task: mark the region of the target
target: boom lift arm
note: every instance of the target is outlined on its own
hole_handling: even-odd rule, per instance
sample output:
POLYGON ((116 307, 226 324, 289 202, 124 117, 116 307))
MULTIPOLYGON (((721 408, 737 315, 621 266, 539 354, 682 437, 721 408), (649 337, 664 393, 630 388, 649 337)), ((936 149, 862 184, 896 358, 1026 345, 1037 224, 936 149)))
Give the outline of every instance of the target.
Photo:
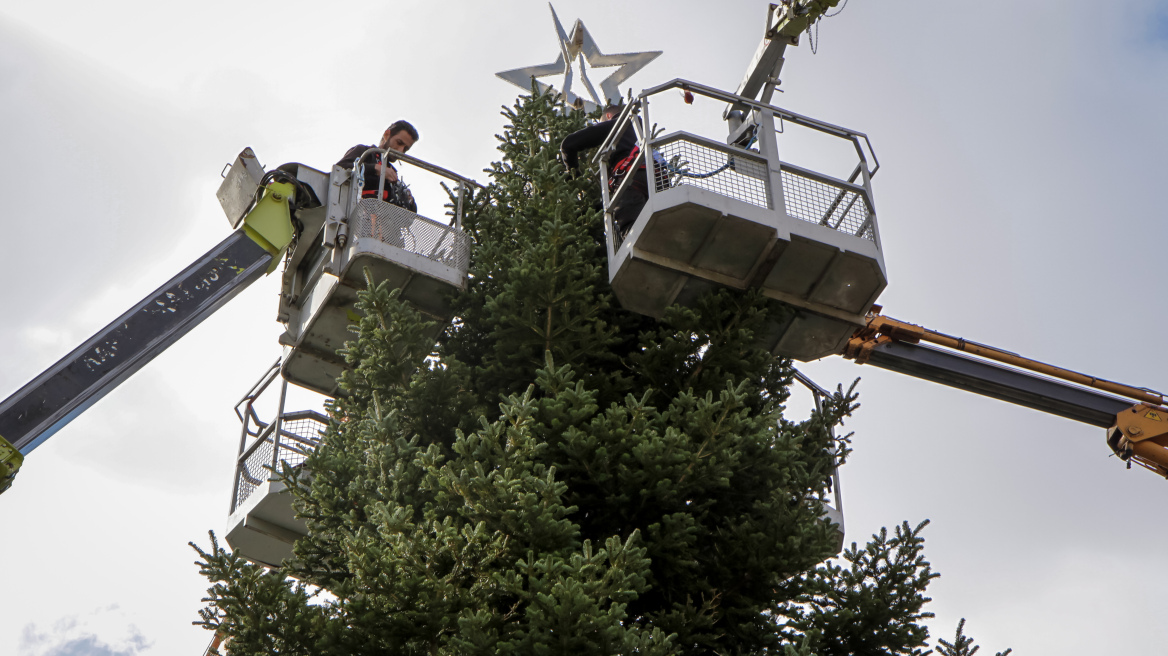
MULTIPOLYGON (((783 0, 769 5, 764 35, 741 82, 735 92, 736 95, 769 104, 780 81, 779 77, 784 63, 784 54, 788 45, 797 45, 800 34, 838 4, 839 0, 783 0)), ((729 105, 722 116, 730 123, 731 135, 727 142, 736 143, 742 139, 743 121, 750 108, 740 103, 729 105)))
POLYGON ((249 148, 244 150, 220 192, 234 186, 229 195, 237 198, 237 230, 200 258, 0 404, 0 493, 9 488, 25 456, 263 275, 272 271, 296 236, 291 216, 300 183, 278 170, 264 175, 249 148))
POLYGON ((845 358, 1016 404, 1107 429, 1107 443, 1122 460, 1136 463, 1168 479, 1168 410, 1164 394, 1095 377, 1025 358, 1017 354, 952 336, 881 315, 878 307, 869 315, 867 325, 856 332, 845 348, 845 358))

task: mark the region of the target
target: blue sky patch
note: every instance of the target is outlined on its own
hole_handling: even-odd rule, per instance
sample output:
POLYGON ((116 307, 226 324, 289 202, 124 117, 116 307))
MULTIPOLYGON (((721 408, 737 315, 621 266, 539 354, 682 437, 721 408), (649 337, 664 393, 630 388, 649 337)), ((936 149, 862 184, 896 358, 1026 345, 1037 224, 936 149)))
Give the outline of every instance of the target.
POLYGON ((1148 26, 1149 36, 1152 41, 1164 46, 1168 46, 1168 6, 1162 8, 1158 8, 1152 12, 1148 26))

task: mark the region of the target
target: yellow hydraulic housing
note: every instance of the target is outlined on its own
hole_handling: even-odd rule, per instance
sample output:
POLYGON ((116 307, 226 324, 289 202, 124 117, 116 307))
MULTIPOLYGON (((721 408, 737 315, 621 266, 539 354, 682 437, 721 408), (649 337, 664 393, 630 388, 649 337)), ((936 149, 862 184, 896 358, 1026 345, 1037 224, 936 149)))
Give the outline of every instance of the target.
POLYGON ((12 483, 23 462, 23 455, 10 443, 2 437, 0 437, 0 493, 8 489, 12 483))
POLYGON ((1116 425, 1108 430, 1108 445, 1121 457, 1137 463, 1168 478, 1168 409, 1155 405, 1141 403, 1119 414, 1116 425))
POLYGON ((292 183, 272 182, 265 189, 263 195, 244 219, 242 228, 246 234, 267 251, 273 255, 272 263, 267 272, 271 272, 281 263, 281 256, 294 239, 295 231, 291 218, 290 207, 295 195, 295 188, 292 183))

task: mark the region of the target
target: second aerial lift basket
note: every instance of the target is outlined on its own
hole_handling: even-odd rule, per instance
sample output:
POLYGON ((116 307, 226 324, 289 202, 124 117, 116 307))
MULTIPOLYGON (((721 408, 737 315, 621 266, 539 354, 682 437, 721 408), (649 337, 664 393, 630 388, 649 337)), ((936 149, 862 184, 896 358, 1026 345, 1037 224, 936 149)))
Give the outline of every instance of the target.
POLYGON ((624 308, 659 318, 671 304, 690 305, 706 291, 720 287, 739 289, 759 287, 765 295, 793 307, 794 312, 769 326, 762 338, 766 348, 780 355, 806 361, 838 353, 886 286, 887 280, 871 188, 874 154, 865 135, 717 89, 678 79, 643 92, 624 109, 609 139, 596 158, 606 159, 623 127, 631 123, 637 134, 640 148, 635 166, 647 167, 648 201, 623 241, 614 233, 611 211, 631 189, 629 175, 609 194, 607 168, 599 166, 606 211, 610 282, 624 308), (683 131, 651 136, 650 99, 657 103, 662 93, 677 89, 749 109, 746 122, 725 142, 683 131), (848 178, 837 178, 780 160, 776 121, 853 142, 859 161, 848 178))

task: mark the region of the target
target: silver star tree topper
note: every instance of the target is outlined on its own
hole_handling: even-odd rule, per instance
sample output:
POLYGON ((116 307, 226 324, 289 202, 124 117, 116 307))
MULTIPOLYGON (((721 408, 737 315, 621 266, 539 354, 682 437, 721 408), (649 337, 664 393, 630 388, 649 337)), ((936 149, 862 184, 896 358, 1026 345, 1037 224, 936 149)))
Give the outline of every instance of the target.
POLYGON ((560 54, 554 63, 519 68, 497 73, 498 77, 530 92, 533 78, 541 91, 545 93, 553 89, 551 85, 539 82, 538 78, 562 74, 564 78, 562 93, 567 104, 573 106, 580 106, 590 113, 607 102, 617 103, 621 97, 619 85, 659 56, 661 51, 606 55, 601 52, 582 21, 577 18, 570 35, 566 33, 553 8, 549 2, 560 46, 560 54), (621 66, 599 84, 603 96, 598 96, 595 88, 587 76, 586 60, 590 68, 621 66), (589 98, 582 98, 572 92, 574 69, 577 62, 580 80, 587 91, 589 98))

